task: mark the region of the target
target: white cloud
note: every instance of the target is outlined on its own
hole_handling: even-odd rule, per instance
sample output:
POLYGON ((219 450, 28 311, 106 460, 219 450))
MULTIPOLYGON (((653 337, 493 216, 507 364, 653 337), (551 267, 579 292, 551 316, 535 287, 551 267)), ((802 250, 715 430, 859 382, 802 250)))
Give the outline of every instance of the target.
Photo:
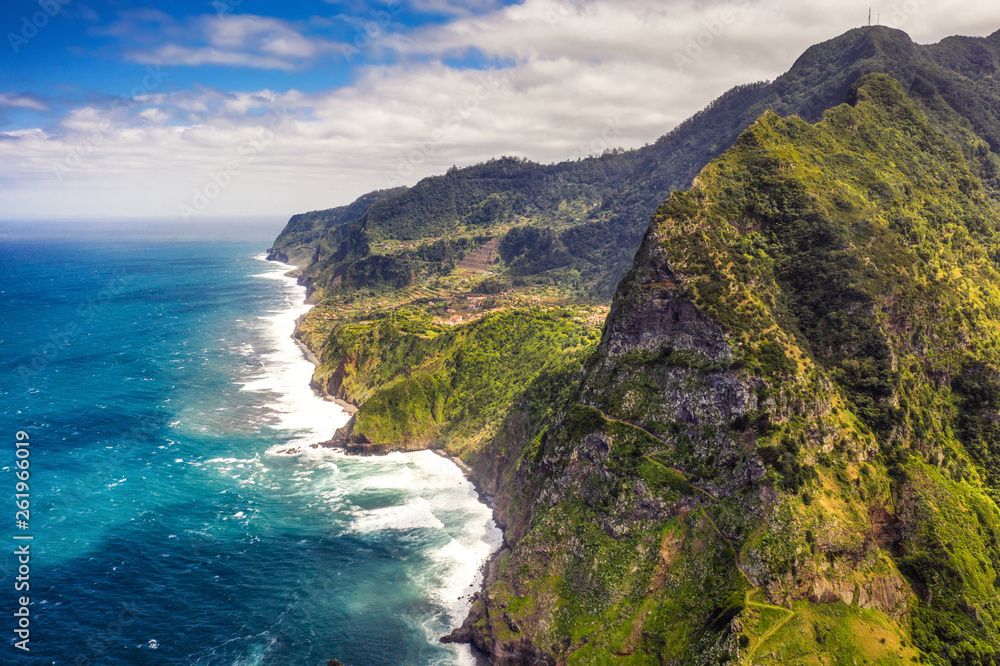
POLYGON ((495 0, 408 0, 407 4, 414 10, 419 12, 451 16, 464 16, 482 13, 497 8, 500 3, 495 0))
POLYGON ((9 93, 0 93, 0 107, 19 108, 41 111, 49 110, 49 106, 43 101, 31 95, 21 95, 9 93))
POLYGON ((346 2, 342 0, 322 0, 328 4, 340 6, 348 5, 348 8, 358 14, 385 11, 396 13, 404 7, 418 13, 457 17, 483 13, 497 9, 502 3, 498 0, 376 0, 373 7, 373 3, 360 0, 346 2))
POLYGON ((336 42, 319 37, 306 35, 303 27, 281 19, 244 14, 222 14, 197 16, 182 24, 161 12, 153 10, 122 12, 121 19, 103 32, 139 44, 124 51, 127 59, 144 64, 197 66, 212 65, 248 67, 262 69, 294 70, 304 66, 318 57, 340 51, 336 42))
MULTIPOLYGON (((342 204, 369 190, 443 171, 452 164, 465 165, 503 154, 515 154, 546 162, 574 157, 612 143, 631 148, 656 139, 733 85, 774 77, 785 71, 805 48, 866 22, 868 3, 827 0, 804 6, 791 0, 715 2, 643 2, 639 0, 527 0, 518 6, 462 15, 444 24, 386 38, 385 45, 403 55, 399 64, 360 68, 353 84, 324 92, 184 90, 139 95, 127 116, 93 105, 69 111, 57 127, 5 134, 0 142, 0 208, 6 215, 178 215, 179 208, 231 166, 237 167, 203 214, 292 213, 342 204), (504 65, 488 72, 447 66, 445 57, 477 52, 504 65), (275 124, 272 111, 285 109, 290 122, 275 124), (688 48, 701 40, 696 58, 688 48)), ((199 18, 201 42, 182 41, 180 34, 192 27, 172 25, 161 16, 147 15, 179 50, 172 57, 215 62, 224 57, 260 59, 291 67, 321 56, 326 45, 301 36, 298 26, 263 17, 243 18, 225 28, 199 18)), ((896 14, 916 41, 931 42, 953 33, 986 35, 1000 27, 996 10, 975 5, 955 13, 941 0, 910 0, 917 12, 896 14)), ((894 9, 882 12, 882 24, 890 23, 894 9)), ((163 46, 150 43, 143 46, 150 55, 163 46)))
POLYGON ((49 137, 44 131, 38 128, 31 128, 33 129, 6 131, 0 133, 1 136, 13 139, 45 139, 49 137))

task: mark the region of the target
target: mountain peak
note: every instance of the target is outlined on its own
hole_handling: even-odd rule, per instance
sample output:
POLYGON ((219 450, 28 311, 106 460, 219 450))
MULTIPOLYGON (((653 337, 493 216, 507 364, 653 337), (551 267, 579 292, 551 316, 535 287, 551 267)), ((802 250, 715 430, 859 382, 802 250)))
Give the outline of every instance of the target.
POLYGON ((900 55, 911 56, 917 47, 908 34, 900 30, 881 26, 867 26, 850 30, 837 37, 815 45, 806 50, 794 64, 791 71, 804 68, 809 69, 820 65, 831 66, 835 63, 840 67, 883 55, 900 55))

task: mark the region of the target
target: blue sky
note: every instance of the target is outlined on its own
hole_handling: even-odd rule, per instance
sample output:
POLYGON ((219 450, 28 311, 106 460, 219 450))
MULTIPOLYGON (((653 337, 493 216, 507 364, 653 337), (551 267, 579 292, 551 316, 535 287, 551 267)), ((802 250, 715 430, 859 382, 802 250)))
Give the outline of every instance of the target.
MULTIPOLYGON (((633 147, 655 139, 733 85, 779 76, 806 47, 864 23, 871 0, 683 0, 362 0, 336 1, 187 0, 5 0, 0 15, 0 219, 163 217, 191 222, 214 216, 263 214, 279 216, 346 203, 370 189, 414 182, 421 177, 504 153, 548 162, 579 157, 614 146, 633 147)), ((960 14, 946 0, 899 0, 874 10, 924 44, 952 34, 987 35, 1000 28, 1000 11, 987 2, 967 3, 960 14)))
MULTIPOLYGON (((48 108, 8 109, 3 119, 5 129, 23 129, 44 124, 70 108, 116 97, 129 97, 148 74, 147 65, 170 68, 158 89, 165 92, 206 87, 221 90, 296 90, 313 93, 349 84, 360 69, 375 64, 399 61, 399 55, 380 47, 380 41, 425 26, 443 25, 459 17, 470 17, 504 7, 504 2, 463 3, 345 2, 292 1, 279 3, 254 0, 183 0, 171 3, 78 1, 74 0, 9 0, 0 10, 0 23, 6 30, 1 59, 0 89, 32 97, 48 108)), ((449 60, 464 67, 485 68, 496 62, 473 51, 454 54, 449 60)))

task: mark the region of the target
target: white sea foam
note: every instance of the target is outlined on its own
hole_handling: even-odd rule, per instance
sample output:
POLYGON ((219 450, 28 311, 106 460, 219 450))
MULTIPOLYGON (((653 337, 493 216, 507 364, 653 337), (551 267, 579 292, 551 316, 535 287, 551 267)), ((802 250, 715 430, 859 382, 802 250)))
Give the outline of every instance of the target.
POLYGON ((363 533, 388 530, 406 530, 423 528, 440 529, 444 527, 443 523, 435 517, 429 501, 421 497, 417 497, 408 501, 401 505, 387 507, 359 512, 351 526, 352 531, 363 533))
MULTIPOLYGON (((243 385, 242 390, 266 393, 278 419, 270 424, 288 433, 288 443, 273 447, 268 453, 300 456, 306 468, 294 476, 296 483, 316 494, 323 504, 350 520, 346 530, 362 534, 419 529, 436 531, 448 540, 426 554, 432 563, 422 583, 428 599, 442 610, 447 619, 439 615, 422 621, 429 642, 437 644, 443 628, 442 621, 453 627, 462 623, 471 605, 471 594, 481 586, 481 564, 501 544, 502 534, 493 521, 491 509, 481 502, 476 489, 454 462, 430 451, 392 454, 369 458, 351 457, 336 449, 312 448, 308 444, 329 439, 350 417, 337 404, 319 397, 309 386, 314 367, 291 336, 297 318, 306 313, 310 306, 304 303, 305 290, 284 274, 293 267, 278 263, 278 267, 256 275, 283 283, 284 304, 264 318, 266 338, 273 350, 258 356, 262 367, 243 385), (400 504, 374 509, 359 509, 351 498, 356 496, 382 492, 401 493, 400 504)), ((471 666, 477 663, 467 646, 450 646, 454 663, 471 666)), ((260 460, 217 459, 209 461, 230 469, 260 460)))
MULTIPOLYGON (((344 425, 350 417, 340 406, 317 395, 309 385, 314 368, 292 336, 296 320, 312 307, 305 303, 305 288, 297 284, 296 280, 284 274, 295 267, 279 263, 277 268, 254 276, 281 281, 284 301, 270 314, 260 318, 265 324, 265 334, 273 346, 271 350, 258 356, 260 367, 255 376, 241 386, 243 391, 266 392, 272 394, 271 406, 277 417, 276 427, 292 434, 289 443, 293 447, 329 439, 336 429, 344 425)), ((258 255, 257 259, 266 260, 266 255, 258 255)))
MULTIPOLYGON (((356 512, 349 529, 359 534, 391 530, 402 531, 422 528, 442 532, 450 537, 444 544, 425 553, 431 563, 419 576, 418 581, 430 600, 443 610, 451 627, 460 625, 470 609, 472 593, 480 588, 482 583, 481 567, 486 558, 501 545, 502 533, 493 522, 491 510, 480 501, 477 491, 454 462, 430 451, 393 454, 374 460, 372 466, 378 465, 381 472, 349 480, 353 493, 374 489, 409 489, 412 494, 404 503, 394 506, 356 512)), ((428 618, 421 624, 430 642, 436 642, 442 631, 440 619, 428 618)), ((476 661, 467 647, 455 645, 453 652, 455 663, 472 666, 476 661)))
POLYGON ((407 467, 403 467, 399 471, 390 473, 381 474, 368 478, 366 486, 369 488, 392 489, 411 489, 415 486, 413 471, 407 467))
POLYGON ((232 465, 244 465, 257 462, 258 458, 252 458, 242 459, 241 458, 229 458, 215 458, 204 461, 206 463, 232 465))
POLYGON ((429 450, 407 454, 416 466, 416 476, 424 487, 433 512, 447 524, 447 531, 452 537, 451 541, 428 555, 437 563, 433 588, 438 599, 448 610, 452 620, 456 625, 463 620, 471 605, 469 593, 478 589, 482 581, 480 570, 482 563, 502 543, 502 531, 495 525, 490 508, 481 502, 474 486, 453 462, 429 450))
POLYGON ((437 599, 448 611, 449 617, 456 626, 462 622, 469 611, 472 592, 478 590, 482 582, 480 570, 482 561, 492 552, 492 545, 483 540, 466 545, 453 538, 447 545, 429 553, 429 557, 437 563, 440 571, 433 581, 437 599))

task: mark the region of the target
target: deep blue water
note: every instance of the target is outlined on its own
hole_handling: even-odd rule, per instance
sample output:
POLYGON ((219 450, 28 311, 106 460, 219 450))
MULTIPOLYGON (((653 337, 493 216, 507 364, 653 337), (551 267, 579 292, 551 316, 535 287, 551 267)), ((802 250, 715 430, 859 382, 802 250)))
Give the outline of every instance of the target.
POLYGON ((290 337, 295 317, 304 312, 303 290, 260 256, 267 242, 76 239, 39 241, 0 238, 0 493, 7 501, 6 517, 0 512, 2 546, 0 596, 1 664, 322 664, 335 657, 350 665, 474 663, 468 649, 441 645, 436 639, 461 621, 480 564, 499 536, 485 507, 454 464, 430 452, 357 459, 303 446, 328 437, 346 418, 338 407, 315 396, 306 385, 312 369, 290 337), (14 534, 31 536, 29 654, 15 648, 16 571, 14 534), (15 432, 30 434, 30 523, 27 531, 15 528, 15 432), (276 451, 301 450, 299 455, 276 455, 276 451))

